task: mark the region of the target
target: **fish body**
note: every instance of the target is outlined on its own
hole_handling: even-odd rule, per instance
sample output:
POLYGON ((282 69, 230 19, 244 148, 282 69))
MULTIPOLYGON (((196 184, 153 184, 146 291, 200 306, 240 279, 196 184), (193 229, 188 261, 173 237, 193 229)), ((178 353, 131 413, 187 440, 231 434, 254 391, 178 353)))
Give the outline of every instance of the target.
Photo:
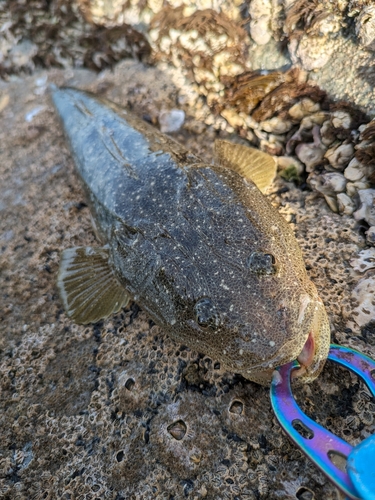
POLYGON ((272 206, 251 179, 251 174, 261 182, 261 177, 247 160, 265 153, 221 141, 218 145, 216 165, 207 164, 180 145, 131 113, 82 91, 71 89, 54 89, 52 96, 70 144, 76 167, 85 188, 96 225, 106 245, 102 248, 73 248, 63 252, 58 281, 61 297, 68 314, 79 323, 93 322, 118 310, 132 297, 163 330, 176 340, 218 360, 228 369, 260 383, 269 383, 273 369, 298 357, 303 365, 299 374, 306 381, 313 380, 321 370, 329 350, 329 324, 324 307, 306 273, 300 249, 290 227, 272 206))

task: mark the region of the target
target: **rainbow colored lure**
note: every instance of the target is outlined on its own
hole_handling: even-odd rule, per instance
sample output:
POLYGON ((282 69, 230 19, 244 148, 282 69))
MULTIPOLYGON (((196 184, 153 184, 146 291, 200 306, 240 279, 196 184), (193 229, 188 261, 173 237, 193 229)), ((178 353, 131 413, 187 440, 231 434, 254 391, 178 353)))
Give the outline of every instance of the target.
MULTIPOLYGON (((294 442, 333 483, 351 499, 358 500, 375 500, 375 433, 354 447, 342 439, 336 436, 304 414, 295 401, 292 392, 290 383, 292 371, 299 367, 298 361, 294 361, 278 368, 273 378, 270 394, 272 406, 279 423, 287 434, 294 442)), ((331 343, 328 359, 347 368, 364 380, 375 398, 375 361, 368 357, 352 349, 331 343)))

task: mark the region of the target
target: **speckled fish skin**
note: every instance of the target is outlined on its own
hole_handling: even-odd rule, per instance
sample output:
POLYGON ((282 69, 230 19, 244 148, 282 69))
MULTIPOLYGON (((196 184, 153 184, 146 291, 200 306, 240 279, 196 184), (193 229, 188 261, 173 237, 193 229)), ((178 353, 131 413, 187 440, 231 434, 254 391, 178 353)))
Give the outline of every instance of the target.
POLYGON ((166 333, 179 342, 220 361, 227 369, 259 383, 269 383, 272 369, 298 357, 312 331, 315 343, 315 359, 300 379, 309 382, 318 375, 327 356, 329 345, 329 326, 325 310, 312 283, 307 276, 299 247, 290 227, 253 183, 223 166, 206 164, 177 143, 129 112, 81 91, 66 88, 53 90, 53 99, 69 141, 76 166, 88 195, 94 218, 109 248, 111 266, 116 276, 130 295, 166 333), (277 271, 270 275, 254 272, 253 257, 271 255, 277 271))

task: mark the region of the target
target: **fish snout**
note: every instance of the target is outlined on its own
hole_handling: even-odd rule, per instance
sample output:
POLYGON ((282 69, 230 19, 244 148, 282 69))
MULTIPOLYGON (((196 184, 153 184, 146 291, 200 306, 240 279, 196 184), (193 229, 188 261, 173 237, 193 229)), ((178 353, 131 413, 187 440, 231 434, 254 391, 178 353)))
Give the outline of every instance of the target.
MULTIPOLYGON (((313 309, 312 319, 308 331, 308 336, 300 354, 296 358, 300 364, 300 368, 292 373, 292 378, 301 378, 301 382, 311 382, 320 374, 328 355, 330 344, 330 327, 327 315, 323 304, 319 297, 309 302, 305 301, 306 309, 311 306, 313 309)), ((301 299, 301 304, 304 302, 301 299)))

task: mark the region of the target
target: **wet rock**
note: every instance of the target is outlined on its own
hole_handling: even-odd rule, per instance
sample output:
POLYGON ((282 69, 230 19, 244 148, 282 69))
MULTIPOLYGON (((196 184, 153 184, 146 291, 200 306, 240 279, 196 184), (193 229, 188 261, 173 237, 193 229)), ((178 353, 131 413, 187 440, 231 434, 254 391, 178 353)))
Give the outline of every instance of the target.
POLYGON ((207 413, 204 418, 204 423, 206 430, 205 434, 201 434, 201 423, 196 419, 195 415, 204 402, 204 396, 196 393, 187 397, 183 395, 176 402, 165 405, 163 413, 156 416, 151 422, 150 443, 151 448, 155 455, 160 454, 160 461, 180 478, 184 477, 203 467, 212 467, 212 459, 216 464, 221 462, 220 458, 223 454, 223 450, 213 448, 214 435, 220 432, 220 422, 215 414, 207 413), (215 455, 205 453, 208 448, 215 451, 215 455))

